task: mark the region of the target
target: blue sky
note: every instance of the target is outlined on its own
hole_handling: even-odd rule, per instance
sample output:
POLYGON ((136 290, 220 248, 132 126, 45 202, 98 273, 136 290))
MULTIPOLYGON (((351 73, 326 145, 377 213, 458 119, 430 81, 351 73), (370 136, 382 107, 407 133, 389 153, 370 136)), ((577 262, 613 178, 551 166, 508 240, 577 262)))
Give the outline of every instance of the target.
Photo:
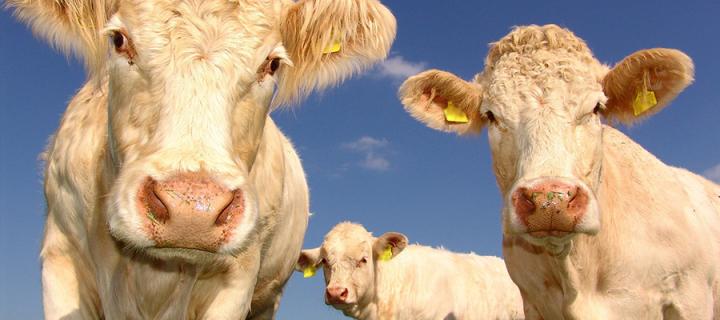
MULTIPOLYGON (((390 0, 384 2, 397 15, 399 29, 389 62, 324 93, 313 95, 300 106, 275 112, 274 119, 296 145, 306 170, 311 192, 311 217, 304 247, 317 247, 325 233, 335 224, 345 220, 358 221, 377 234, 389 231, 403 231, 413 242, 488 255, 501 255, 500 199, 490 165, 491 161, 486 136, 463 137, 431 131, 406 115, 396 97, 397 88, 406 75, 428 68, 446 69, 468 79, 481 70, 488 43, 499 39, 515 25, 555 23, 567 27, 586 40, 600 61, 613 64, 635 50, 653 47, 679 48, 694 58, 697 79, 670 107, 645 122, 623 130, 665 162, 720 179, 720 45, 718 41, 720 6, 719 1, 607 1, 600 2, 568 1, 424 1, 390 0)), ((38 252, 42 236, 44 208, 41 184, 41 164, 37 157, 57 125, 67 102, 84 81, 83 69, 77 62, 55 52, 4 11, 0 13, 0 253, 0 316, 9 319, 40 319, 42 311, 38 252)), ((295 273, 288 284, 277 319, 339 319, 343 316, 322 304, 322 277, 307 279, 295 273)))

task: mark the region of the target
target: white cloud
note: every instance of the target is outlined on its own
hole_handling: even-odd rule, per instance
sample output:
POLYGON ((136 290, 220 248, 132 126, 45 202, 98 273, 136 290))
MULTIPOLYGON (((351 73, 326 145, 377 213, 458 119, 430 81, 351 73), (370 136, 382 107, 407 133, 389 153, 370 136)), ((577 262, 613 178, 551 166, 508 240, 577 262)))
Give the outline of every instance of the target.
POLYGON ((408 77, 414 75, 423 71, 426 69, 426 63, 422 62, 418 62, 416 63, 405 60, 403 57, 398 55, 399 56, 394 56, 387 59, 382 63, 378 67, 380 75, 386 77, 392 78, 396 80, 403 80, 408 77))
POLYGON ((720 164, 718 164, 713 167, 708 169, 703 172, 703 175, 707 178, 717 183, 720 183, 720 164))
POLYGON ((390 162, 385 155, 384 152, 389 143, 385 138, 378 139, 368 136, 364 136, 354 141, 342 144, 341 147, 347 150, 358 153, 363 154, 363 159, 358 164, 359 166, 368 170, 377 171, 387 171, 390 167, 390 162))
POLYGON ((372 137, 368 136, 364 136, 353 142, 343 143, 342 146, 343 148, 354 151, 372 151, 372 150, 384 147, 388 145, 388 141, 385 139, 376 139, 372 137))

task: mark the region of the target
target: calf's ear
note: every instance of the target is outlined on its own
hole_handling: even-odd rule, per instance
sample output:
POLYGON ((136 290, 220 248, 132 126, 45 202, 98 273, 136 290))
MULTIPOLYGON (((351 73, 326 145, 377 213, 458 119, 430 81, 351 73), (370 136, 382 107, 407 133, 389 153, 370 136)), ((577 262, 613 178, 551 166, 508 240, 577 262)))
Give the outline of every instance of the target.
POLYGON ((116 11, 117 1, 113 0, 6 0, 4 6, 13 10, 16 17, 29 25, 35 33, 41 36, 55 47, 68 54, 75 54, 85 63, 86 67, 91 74, 99 69, 108 46, 108 40, 100 32, 111 15, 116 11))
POLYGON ((380 260, 388 260, 394 257, 398 254, 404 250, 408 243, 408 238, 404 234, 396 232, 387 232, 381 236, 376 238, 373 245, 373 250, 376 257, 380 260))
POLYGON ((428 70, 407 79, 399 89, 399 97, 407 112, 411 114, 414 118, 432 128, 437 130, 461 134, 481 132, 484 120, 480 115, 479 110, 482 99, 482 91, 479 84, 468 82, 451 73, 438 70, 428 70))
POLYGON ((283 68, 278 79, 278 90, 275 100, 276 104, 299 101, 313 91, 337 84, 349 77, 386 57, 396 34, 396 20, 392 13, 377 0, 301 0, 285 9, 280 25, 283 43, 293 64, 291 68, 283 68))
POLYGON ((603 79, 603 90, 608 99, 603 113, 608 119, 630 124, 640 119, 648 117, 660 111, 666 106, 685 88, 693 81, 694 67, 691 58, 679 50, 659 48, 638 51, 628 56, 610 70, 603 79))
POLYGON ((318 248, 308 249, 302 250, 299 256, 295 266, 295 270, 301 272, 306 272, 308 267, 312 268, 316 268, 320 261, 320 247, 316 247, 318 248))

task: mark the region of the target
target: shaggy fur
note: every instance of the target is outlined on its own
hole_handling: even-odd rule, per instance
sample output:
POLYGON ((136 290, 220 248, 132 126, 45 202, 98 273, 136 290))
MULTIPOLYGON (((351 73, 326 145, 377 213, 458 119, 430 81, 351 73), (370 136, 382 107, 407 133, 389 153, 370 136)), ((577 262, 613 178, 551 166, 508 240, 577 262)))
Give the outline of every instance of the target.
POLYGON ((39 34, 64 49, 77 53, 88 66, 89 80, 69 104, 58 131, 48 147, 45 185, 48 213, 41 255, 45 319, 273 319, 284 285, 293 270, 307 224, 308 194, 304 173, 295 150, 269 117, 276 83, 281 91, 274 105, 287 102, 340 81, 386 55, 395 33, 395 20, 388 10, 376 0, 259 1, 131 0, 121 2, 87 1, 10 1, 6 3, 39 34), (161 181, 182 175, 207 177, 221 189, 242 193, 242 211, 224 231, 217 250, 203 251, 196 248, 157 248, 147 211, 137 199, 146 179, 161 181), (342 52, 322 54, 325 44, 335 35, 343 36, 342 52))
POLYGON ((493 159, 494 172, 505 204, 503 210, 504 255, 510 276, 521 290, 527 319, 720 319, 720 257, 720 186, 685 170, 666 165, 614 128, 602 123, 600 117, 630 123, 658 112, 693 80, 692 62, 684 53, 670 49, 649 49, 633 53, 611 69, 597 61, 583 41, 568 30, 553 25, 519 27, 491 46, 484 70, 470 83, 443 72, 429 71, 408 79, 399 94, 408 112, 432 128, 450 129, 460 133, 487 127, 493 159), (511 196, 520 187, 541 183, 545 179, 558 179, 576 185, 590 195, 587 211, 571 234, 561 237, 531 237, 515 211, 511 196), (452 92, 452 102, 463 87, 470 101, 479 101, 473 108, 463 107, 469 115, 471 129, 449 126, 439 115, 446 104, 425 102, 423 92, 452 92), (655 92, 659 104, 636 117, 631 102, 641 88, 645 73, 649 76, 648 89, 655 92), (443 74, 445 81, 439 81, 435 74, 443 74))
POLYGON ((323 268, 327 288, 340 286, 348 288, 348 305, 333 305, 346 315, 358 319, 370 320, 403 319, 523 319, 521 295, 509 277, 502 259, 495 257, 453 253, 446 250, 417 245, 407 245, 407 238, 400 233, 390 232, 376 238, 361 225, 347 222, 337 225, 327 234, 321 247, 302 251, 296 269, 301 272, 306 266, 317 266, 323 268), (390 261, 382 261, 377 258, 389 244, 393 253, 390 261), (368 262, 362 263, 361 258, 366 258, 368 262))

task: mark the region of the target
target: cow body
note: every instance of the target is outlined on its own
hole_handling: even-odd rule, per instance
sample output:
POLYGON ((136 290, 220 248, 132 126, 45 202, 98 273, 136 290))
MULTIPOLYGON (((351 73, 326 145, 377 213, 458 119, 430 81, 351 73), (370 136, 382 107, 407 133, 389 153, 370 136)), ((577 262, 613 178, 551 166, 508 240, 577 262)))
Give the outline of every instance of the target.
POLYGON ((409 78, 400 89, 403 104, 414 117, 435 129, 463 134, 477 132, 487 126, 494 171, 504 204, 502 211, 504 256, 510 275, 521 291, 527 319, 720 319, 720 233, 720 186, 685 170, 668 166, 608 124, 619 122, 630 124, 663 110, 693 79, 694 67, 691 59, 679 50, 660 48, 641 50, 628 56, 612 68, 599 62, 582 39, 555 25, 516 27, 511 33, 491 45, 483 70, 471 81, 465 81, 448 72, 431 70, 409 78), (443 116, 451 101, 468 116, 466 121, 451 121, 443 116))
POLYGON ((400 255, 389 261, 379 263, 375 268, 377 289, 375 298, 371 305, 359 306, 353 313, 359 315, 371 314, 372 309, 377 309, 377 317, 356 317, 361 319, 523 319, 522 301, 519 291, 508 275, 503 260, 496 257, 454 253, 446 250, 417 245, 409 245, 400 255))
POLYGON ((352 318, 367 320, 406 319, 523 319, 522 299, 516 286, 509 277, 503 260, 496 257, 454 253, 446 250, 417 245, 407 245, 407 238, 400 233, 390 232, 375 238, 360 225, 352 223, 340 223, 329 232, 320 248, 303 250, 298 262, 297 271, 305 271, 309 268, 322 267, 327 283, 325 302, 352 318))
POLYGON ((720 287, 717 282, 720 271, 720 187, 686 170, 668 166, 614 128, 603 127, 604 152, 602 182, 597 193, 601 210, 601 228, 596 236, 580 235, 566 251, 556 254, 530 243, 515 235, 505 235, 503 248, 510 275, 522 290, 528 318, 563 319, 717 319, 720 314, 720 287), (532 273, 526 267, 532 265, 532 273))

